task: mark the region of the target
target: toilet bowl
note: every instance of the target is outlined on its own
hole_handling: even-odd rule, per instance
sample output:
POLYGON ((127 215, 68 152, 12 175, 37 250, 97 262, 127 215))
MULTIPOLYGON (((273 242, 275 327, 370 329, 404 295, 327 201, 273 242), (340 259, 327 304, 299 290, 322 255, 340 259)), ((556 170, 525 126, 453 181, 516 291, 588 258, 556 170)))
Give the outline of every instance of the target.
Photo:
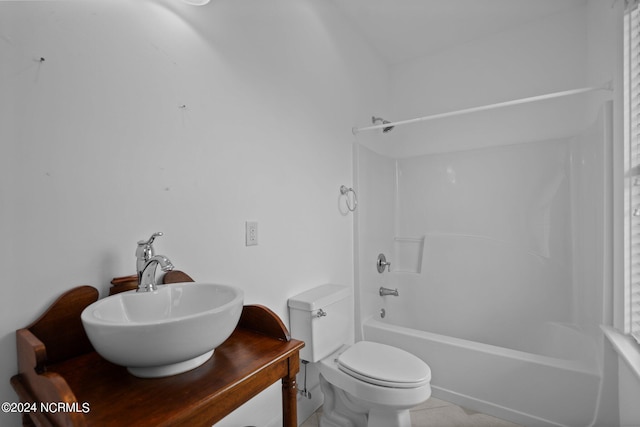
POLYGON ((321 377, 321 387, 325 397, 320 427, 411 427, 409 410, 427 400, 431 394, 430 382, 431 372, 428 365, 414 355, 397 348, 373 342, 361 341, 351 346, 345 346, 319 362, 319 370, 321 377))
POLYGON ((403 350, 387 345, 366 341, 361 341, 351 345, 347 345, 352 315, 349 288, 338 285, 323 285, 288 299, 292 336, 306 342, 300 354, 301 359, 318 364, 321 388, 325 398, 320 423, 320 427, 411 427, 409 409, 422 403, 430 397, 431 391, 430 385, 431 373, 429 366, 417 357, 403 350))

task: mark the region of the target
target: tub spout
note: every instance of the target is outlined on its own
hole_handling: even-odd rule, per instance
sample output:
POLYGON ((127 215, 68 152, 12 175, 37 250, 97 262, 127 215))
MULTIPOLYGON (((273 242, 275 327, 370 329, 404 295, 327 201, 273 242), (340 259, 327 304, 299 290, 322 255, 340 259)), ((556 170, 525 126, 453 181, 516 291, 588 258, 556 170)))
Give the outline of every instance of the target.
POLYGON ((383 287, 380 287, 379 291, 379 295, 382 296, 399 296, 398 290, 396 289, 391 289, 383 287))

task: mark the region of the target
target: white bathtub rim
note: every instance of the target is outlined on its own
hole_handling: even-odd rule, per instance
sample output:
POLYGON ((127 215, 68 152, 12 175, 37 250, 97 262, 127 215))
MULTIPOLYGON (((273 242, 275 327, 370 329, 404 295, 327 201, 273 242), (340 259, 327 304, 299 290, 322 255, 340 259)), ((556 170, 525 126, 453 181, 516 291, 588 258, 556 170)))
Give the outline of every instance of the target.
POLYGON ((400 331, 404 334, 417 338, 425 338, 457 347, 500 356, 508 356, 532 363, 555 367, 593 376, 600 378, 600 374, 595 366, 591 366, 585 361, 560 359, 547 356, 528 353, 519 350, 509 349, 492 345, 438 334, 386 323, 370 315, 363 323, 363 328, 367 325, 373 325, 378 328, 388 331, 400 331))
MULTIPOLYGON (((438 345, 458 348, 462 351, 481 354, 487 354, 493 357, 506 358, 518 360, 547 369, 557 369, 584 377, 590 377, 598 382, 597 391, 597 401, 593 413, 589 412, 587 417, 579 421, 571 419, 569 422, 563 414, 558 415, 557 408, 529 409, 526 405, 513 408, 468 393, 464 390, 453 391, 445 384, 432 383, 433 396, 483 413, 531 427, 593 427, 597 420, 603 383, 601 373, 594 374, 591 370, 573 369, 565 369, 565 365, 576 365, 573 361, 558 360, 549 357, 524 353, 525 357, 518 359, 514 356, 520 356, 522 352, 440 335, 386 323, 373 317, 365 320, 362 325, 365 338, 370 339, 368 333, 390 334, 392 336, 401 336, 412 339, 408 342, 419 342, 426 340, 438 345), (558 417, 546 418, 547 409, 551 409, 558 417)), ((439 364, 444 362, 435 354, 434 363, 439 364)), ((584 402, 578 400, 573 403, 583 406, 584 402)), ((428 356, 424 361, 429 364, 428 356)), ((502 402, 499 396, 497 402, 502 402)), ((477 377, 473 381, 480 381, 477 377)), ((571 403, 569 406, 576 409, 571 403)))

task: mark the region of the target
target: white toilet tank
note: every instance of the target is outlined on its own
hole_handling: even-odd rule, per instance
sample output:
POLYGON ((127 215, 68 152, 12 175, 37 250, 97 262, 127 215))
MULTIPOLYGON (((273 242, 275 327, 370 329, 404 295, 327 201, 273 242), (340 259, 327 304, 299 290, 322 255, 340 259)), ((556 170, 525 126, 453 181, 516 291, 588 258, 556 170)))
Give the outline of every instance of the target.
POLYGON ((319 361, 333 352, 349 341, 352 328, 353 308, 351 301, 351 290, 344 285, 326 284, 309 290, 290 298, 288 302, 291 334, 293 338, 304 341, 306 346, 300 351, 300 358, 314 363, 319 361))

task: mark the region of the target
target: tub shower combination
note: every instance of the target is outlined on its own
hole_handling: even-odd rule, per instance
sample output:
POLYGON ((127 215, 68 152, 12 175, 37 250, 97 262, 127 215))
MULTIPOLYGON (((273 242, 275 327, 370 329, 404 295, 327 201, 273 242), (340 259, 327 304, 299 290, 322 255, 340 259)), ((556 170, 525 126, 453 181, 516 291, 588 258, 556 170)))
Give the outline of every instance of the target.
POLYGON ((550 348, 554 340, 579 343, 584 346, 590 345, 579 333, 561 325, 549 325, 548 337, 540 336, 538 343, 532 343, 532 347, 539 346, 539 354, 491 345, 396 325, 391 318, 385 322, 371 318, 364 322, 364 337, 368 340, 392 345, 410 352, 428 362, 433 374, 432 387, 434 396, 477 410, 527 425, 538 426, 587 426, 592 423, 599 391, 600 379, 594 360, 587 360, 594 354, 594 349, 582 355, 576 355, 576 349, 569 346, 550 348))
POLYGON ((598 325, 603 324, 605 291, 603 284, 605 199, 606 152, 611 142, 611 105, 606 102, 597 119, 576 134, 528 142, 397 157, 367 147, 367 138, 359 136, 354 148, 359 209, 356 213, 356 318, 360 321, 358 338, 392 345, 417 355, 431 367, 433 396, 528 426, 556 426, 583 427, 595 424, 601 393, 602 336, 598 325))

